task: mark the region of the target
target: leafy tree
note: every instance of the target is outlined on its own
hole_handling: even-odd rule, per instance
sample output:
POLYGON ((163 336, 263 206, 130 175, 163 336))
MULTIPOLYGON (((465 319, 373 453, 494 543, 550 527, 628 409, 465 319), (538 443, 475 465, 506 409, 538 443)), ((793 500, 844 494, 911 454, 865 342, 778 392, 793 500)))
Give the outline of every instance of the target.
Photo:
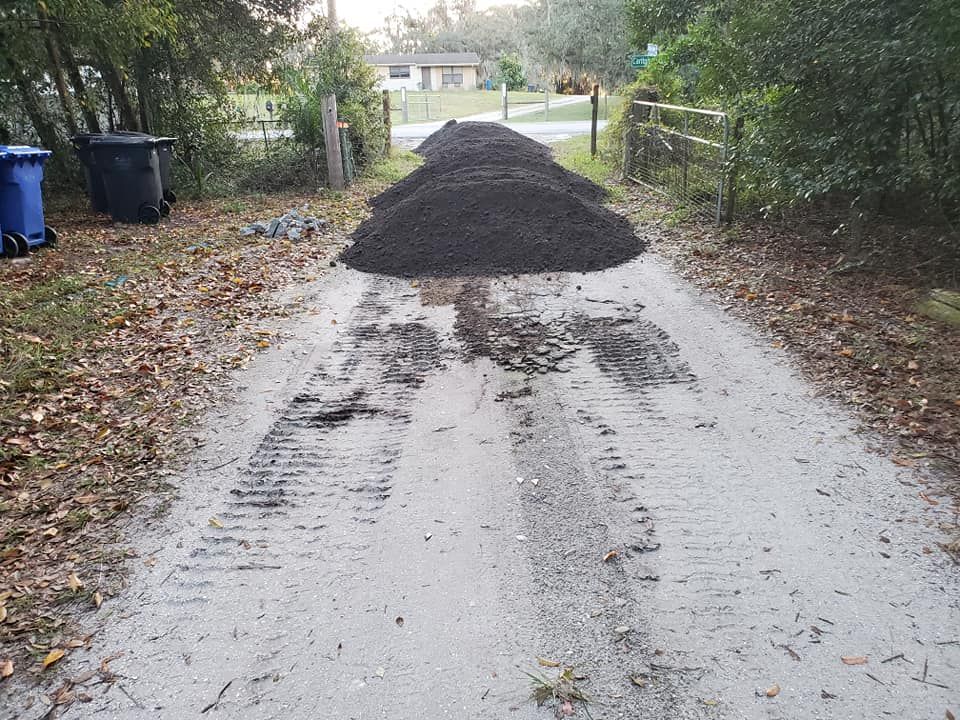
POLYGON ((374 69, 363 60, 364 48, 362 40, 354 30, 340 28, 333 43, 325 18, 321 18, 312 22, 307 34, 314 42, 315 52, 299 67, 286 69, 285 79, 291 93, 284 110, 284 116, 290 123, 296 138, 308 147, 319 148, 323 146, 323 127, 321 100, 325 95, 336 94, 339 116, 350 123, 349 134, 358 165, 363 166, 382 156, 387 140, 382 114, 382 99, 378 86, 379 80, 374 69))
POLYGON ((809 199, 832 195, 848 196, 859 210, 895 209, 898 197, 954 223, 960 221, 960 89, 960 5, 951 0, 918 3, 905 0, 882 0, 872 3, 851 0, 628 0, 629 27, 636 43, 658 38, 668 47, 646 75, 666 96, 725 108, 748 119, 742 155, 754 187, 786 197, 809 199))
POLYGON ((525 88, 527 84, 527 80, 522 65, 518 56, 514 54, 503 54, 498 61, 498 83, 506 83, 508 90, 520 90, 525 88))

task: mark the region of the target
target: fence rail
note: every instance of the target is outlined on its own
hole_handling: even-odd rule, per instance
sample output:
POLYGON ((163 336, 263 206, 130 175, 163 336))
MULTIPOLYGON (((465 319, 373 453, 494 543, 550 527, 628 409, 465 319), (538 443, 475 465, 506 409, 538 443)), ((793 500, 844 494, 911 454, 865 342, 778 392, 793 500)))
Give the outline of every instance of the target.
POLYGON ((631 105, 624 144, 624 174, 626 178, 664 194, 691 211, 711 217, 718 223, 731 219, 733 191, 729 166, 731 137, 729 116, 725 112, 637 100, 631 105))

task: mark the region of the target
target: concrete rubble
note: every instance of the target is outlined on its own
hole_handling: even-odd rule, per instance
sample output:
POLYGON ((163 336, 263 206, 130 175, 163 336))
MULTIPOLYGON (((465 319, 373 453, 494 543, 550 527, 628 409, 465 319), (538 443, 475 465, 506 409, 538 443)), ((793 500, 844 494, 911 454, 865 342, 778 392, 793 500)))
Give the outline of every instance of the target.
POLYGON ((281 216, 270 220, 255 222, 242 228, 240 232, 241 236, 263 235, 268 238, 280 238, 285 237, 291 240, 300 240, 306 232, 319 232, 327 228, 330 223, 325 219, 306 214, 310 206, 304 205, 300 209, 295 208, 281 216))

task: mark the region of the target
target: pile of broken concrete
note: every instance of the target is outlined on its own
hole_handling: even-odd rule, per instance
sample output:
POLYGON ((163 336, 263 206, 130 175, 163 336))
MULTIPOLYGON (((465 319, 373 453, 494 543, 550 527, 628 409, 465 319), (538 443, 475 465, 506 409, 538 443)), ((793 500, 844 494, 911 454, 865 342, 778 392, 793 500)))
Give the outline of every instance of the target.
POLYGON ((325 219, 306 214, 309 207, 305 205, 299 209, 295 208, 281 216, 267 221, 259 221, 242 228, 240 232, 242 236, 262 235, 267 238, 286 238, 292 240, 301 240, 306 233, 321 231, 329 226, 329 222, 325 219))

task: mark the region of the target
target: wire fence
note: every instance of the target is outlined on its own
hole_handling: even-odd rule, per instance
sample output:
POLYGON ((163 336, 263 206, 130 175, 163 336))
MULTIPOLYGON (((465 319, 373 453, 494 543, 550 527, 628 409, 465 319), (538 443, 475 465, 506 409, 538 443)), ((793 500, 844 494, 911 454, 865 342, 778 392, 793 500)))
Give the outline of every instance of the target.
POLYGON ((723 112, 636 100, 632 104, 624 146, 624 171, 627 178, 664 194, 688 211, 714 219, 718 224, 733 214, 733 191, 729 182, 730 132, 729 116, 723 112))
POLYGON ((293 136, 288 122, 278 119, 262 120, 246 119, 244 120, 228 121, 217 124, 225 128, 234 138, 243 143, 258 143, 263 145, 264 149, 269 150, 271 144, 284 138, 293 136))

